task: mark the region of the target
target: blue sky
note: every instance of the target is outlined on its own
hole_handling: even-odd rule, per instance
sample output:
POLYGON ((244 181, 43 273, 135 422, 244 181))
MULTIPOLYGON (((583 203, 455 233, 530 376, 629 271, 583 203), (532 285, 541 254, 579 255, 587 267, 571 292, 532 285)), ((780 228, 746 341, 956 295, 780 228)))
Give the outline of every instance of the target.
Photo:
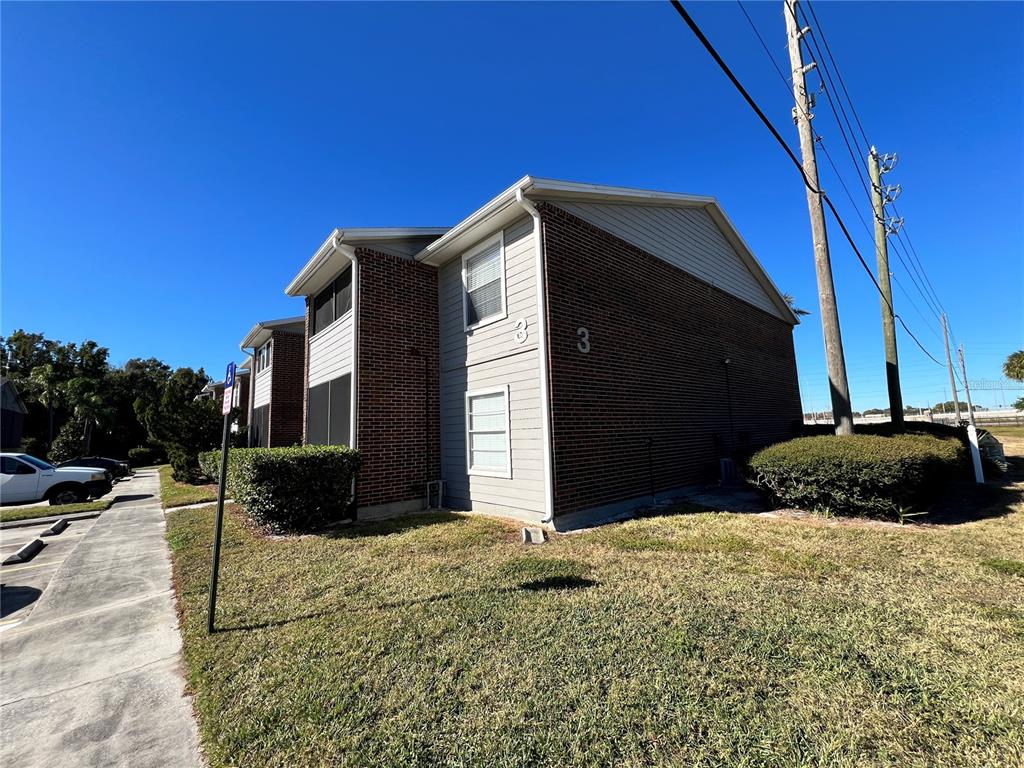
MULTIPOLYGON (((253 322, 302 312, 282 289, 334 226, 449 226, 525 174, 715 195, 780 286, 814 313, 794 333, 805 407, 826 407, 827 387, 805 194, 790 163, 668 4, 8 4, 2 4, 2 301, 0 331, 24 327, 69 341, 93 338, 111 349, 114 361, 151 356, 220 373, 253 322)), ((903 184, 899 212, 968 356, 970 378, 996 378, 1005 354, 1024 345, 1024 5, 1017 3, 817 3, 816 11, 868 135, 882 152, 900 152, 902 162, 886 181, 903 184)), ((855 409, 886 405, 878 294, 832 225, 833 260, 855 409)), ((693 4, 691 12, 793 147, 797 145, 790 97, 735 3, 693 4)), ((942 399, 947 375, 901 334, 904 401, 915 405, 942 399)), ((919 308, 897 288, 897 310, 935 357, 942 357, 939 327, 894 256, 894 271, 919 308)), ((787 70, 781 2, 746 5, 781 67, 787 70)), ((853 192, 859 182, 823 98, 814 122, 853 192)), ((874 248, 827 164, 822 176, 872 266, 874 248)), ((976 402, 993 405, 998 393, 977 393, 976 402)))

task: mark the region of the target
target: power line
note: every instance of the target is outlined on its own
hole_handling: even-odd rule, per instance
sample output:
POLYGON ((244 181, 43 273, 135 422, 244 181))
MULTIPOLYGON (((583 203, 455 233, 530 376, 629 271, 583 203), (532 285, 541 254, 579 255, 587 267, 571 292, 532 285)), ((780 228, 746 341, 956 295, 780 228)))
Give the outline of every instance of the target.
MULTIPOLYGON (((945 309, 924 266, 911 241, 904 225, 896 234, 896 238, 893 242, 898 257, 923 298, 939 319, 945 309)), ((808 42, 814 49, 815 56, 828 83, 832 84, 830 72, 834 72, 859 129, 861 137, 866 148, 870 147, 870 143, 835 57, 832 53, 823 26, 817 17, 811 0, 805 0, 805 4, 810 11, 816 33, 808 42), (826 62, 815 42, 815 38, 821 40, 831 65, 826 62)), ((855 133, 837 92, 836 96, 851 136, 855 133)), ((829 104, 845 141, 846 134, 830 98, 829 104)), ((860 165, 854 160, 854 164, 858 177, 863 181, 860 165)), ((899 218, 899 212, 894 203, 891 203, 894 215, 899 218)), ((826 87, 826 97, 830 90, 826 87)), ((805 23, 808 18, 804 15, 805 23)))
POLYGON ((829 58, 832 62, 832 67, 836 74, 861 133, 865 150, 871 146, 855 108, 853 101, 849 94, 835 58, 832 54, 822 26, 818 20, 811 0, 805 0, 807 6, 811 13, 815 28, 825 47, 826 52, 829 58))
MULTIPOLYGON (((906 231, 905 225, 897 234, 902 244, 904 235, 906 238, 906 244, 924 273, 925 279, 935 301, 944 312, 945 310, 930 280, 927 276, 927 272, 924 267, 910 238, 909 232, 906 231)), ((899 211, 893 203, 893 212, 898 217, 900 216, 899 211)))
MULTIPOLYGON (((870 186, 866 179, 859 159, 851 143, 851 138, 856 143, 854 132, 838 92, 834 85, 829 69, 826 65, 826 61, 812 35, 808 40, 808 45, 815 60, 819 71, 819 78, 829 106, 834 116, 841 135, 866 196, 870 200, 870 186), (831 97, 834 90, 836 94, 836 101, 831 97), (838 101, 839 111, 835 108, 838 101), (849 128, 849 138, 846 132, 849 128)), ((792 15, 797 28, 801 29, 802 25, 791 7, 787 3, 786 10, 792 15)))
POLYGON ((805 185, 812 193, 818 195, 828 207, 864 270, 873 284, 905 331, 910 336, 925 355, 941 366, 943 364, 929 352, 887 301, 875 277, 856 244, 838 211, 827 194, 810 183, 802 164, 760 107, 741 83, 690 15, 678 0, 670 0, 671 4, 749 105, 786 153, 798 170, 805 185))

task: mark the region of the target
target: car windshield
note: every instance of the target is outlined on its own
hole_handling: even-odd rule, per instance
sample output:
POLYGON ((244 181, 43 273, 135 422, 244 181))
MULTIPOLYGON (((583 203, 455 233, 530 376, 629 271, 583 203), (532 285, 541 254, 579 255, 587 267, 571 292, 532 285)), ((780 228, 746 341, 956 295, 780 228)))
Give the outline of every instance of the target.
POLYGON ((46 462, 29 455, 23 454, 18 457, 27 462, 40 469, 47 470, 54 469, 54 467, 46 462))

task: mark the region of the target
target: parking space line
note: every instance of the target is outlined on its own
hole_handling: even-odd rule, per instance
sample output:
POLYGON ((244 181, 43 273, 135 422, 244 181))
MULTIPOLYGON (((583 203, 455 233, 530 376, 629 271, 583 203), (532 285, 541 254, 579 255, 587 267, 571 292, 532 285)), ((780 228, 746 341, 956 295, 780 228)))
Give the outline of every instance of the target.
POLYGON ((10 573, 16 572, 29 569, 61 564, 65 558, 61 558, 60 560, 49 561, 20 566, 5 566, 0 572, 0 576, 10 573))

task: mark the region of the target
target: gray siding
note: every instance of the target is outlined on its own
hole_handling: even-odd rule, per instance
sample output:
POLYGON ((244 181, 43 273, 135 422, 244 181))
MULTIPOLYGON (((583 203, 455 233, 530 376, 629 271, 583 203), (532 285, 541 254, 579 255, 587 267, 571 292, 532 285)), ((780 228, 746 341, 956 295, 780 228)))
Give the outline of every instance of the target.
POLYGON ((534 520, 544 515, 543 454, 541 424, 535 269, 531 219, 527 215, 504 231, 507 318, 468 332, 464 331, 461 254, 439 269, 443 475, 446 485, 446 502, 449 506, 534 520), (465 402, 466 392, 509 384, 512 478, 471 475, 467 473, 465 402), (528 340, 522 344, 515 340, 515 323, 522 318, 528 322, 528 340))
POLYGON ((308 386, 312 387, 350 372, 352 368, 353 334, 353 313, 351 309, 347 314, 314 336, 309 339, 309 379, 308 386))
POLYGON ((558 206, 586 221, 775 316, 786 319, 704 209, 610 203, 589 203, 557 201, 558 206))
MULTIPOLYGON (((253 385, 253 408, 257 408, 270 403, 272 371, 272 365, 267 367, 253 374, 252 387, 253 385)), ((255 362, 252 367, 255 368, 255 362)))

